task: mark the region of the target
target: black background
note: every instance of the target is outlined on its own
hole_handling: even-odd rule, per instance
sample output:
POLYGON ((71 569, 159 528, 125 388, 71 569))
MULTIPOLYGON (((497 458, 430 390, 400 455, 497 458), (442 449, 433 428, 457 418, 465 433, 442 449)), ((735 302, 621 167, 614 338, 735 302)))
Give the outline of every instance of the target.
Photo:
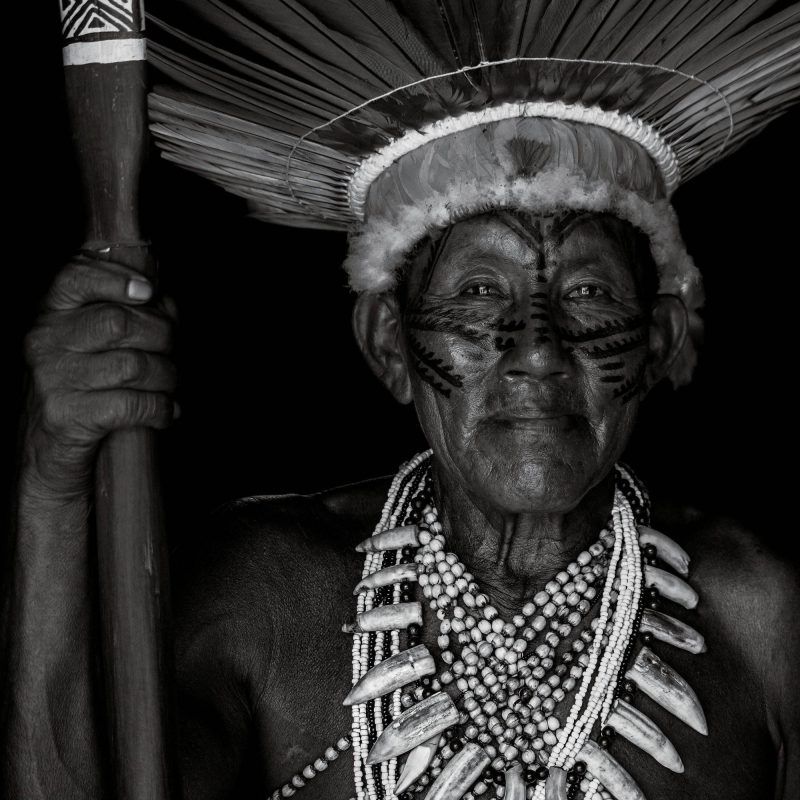
MULTIPOLYGON (((352 302, 340 264, 346 250, 343 234, 277 228, 247 219, 243 202, 153 157, 150 168, 147 207, 151 234, 159 250, 164 288, 178 300, 181 313, 179 352, 181 420, 164 437, 164 481, 169 503, 172 541, 186 540, 207 512, 225 499, 251 494, 311 491, 394 471, 399 463, 424 446, 411 408, 400 408, 369 373, 351 337, 349 315, 352 302)), ((706 345, 693 385, 676 392, 662 386, 647 400, 629 456, 653 491, 741 518, 773 546, 788 552, 796 532, 797 323, 798 145, 800 113, 793 111, 729 158, 679 190, 675 198, 688 248, 706 277, 706 345)), ((9 71, 6 81, 6 197, 11 215, 3 296, 9 331, 4 338, 5 409, 2 423, 3 481, 11 488, 15 456, 16 420, 22 400, 22 338, 35 317, 36 305, 56 270, 81 243, 81 211, 63 101, 56 3, 41 3, 26 10, 26 26, 37 31, 19 69, 9 71)))

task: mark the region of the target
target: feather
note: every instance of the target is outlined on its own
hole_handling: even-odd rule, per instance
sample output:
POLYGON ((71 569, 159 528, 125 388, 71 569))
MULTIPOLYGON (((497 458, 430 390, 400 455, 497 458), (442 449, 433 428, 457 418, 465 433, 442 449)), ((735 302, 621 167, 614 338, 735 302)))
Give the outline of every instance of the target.
POLYGON ((680 68, 688 58, 702 52, 713 52, 715 39, 726 38, 739 32, 743 21, 747 20, 750 13, 758 14, 774 2, 774 0, 760 0, 756 3, 752 0, 741 0, 717 14, 710 14, 697 21, 688 19, 687 25, 691 25, 685 35, 670 37, 668 50, 662 53, 657 51, 654 56, 667 65, 680 68))
MULTIPOLYGON (((652 15, 665 5, 666 0, 625 0, 600 27, 591 49, 587 51, 587 57, 608 60, 615 60, 617 49, 633 36, 632 32, 652 15)), ((680 3, 687 0, 675 0, 674 6, 679 7, 680 3)))
MULTIPOLYGON (((419 78, 447 71, 447 66, 423 40, 410 19, 402 17, 394 5, 386 0, 347 0, 347 4, 354 10, 348 20, 355 20, 356 16, 363 19, 364 27, 359 27, 364 42, 378 52, 384 52, 390 47, 397 51, 397 62, 405 61, 409 66, 409 74, 419 78)), ((336 4, 336 15, 342 14, 342 3, 336 4)), ((324 0, 329 8, 331 0, 324 0)))
POLYGON ((571 29, 563 34, 560 40, 554 44, 552 55, 557 57, 568 58, 580 58, 597 35, 605 20, 609 18, 614 10, 622 4, 617 0, 603 0, 588 10, 581 9, 581 15, 575 20, 571 29))
POLYGON ((507 57, 525 56, 537 29, 540 20, 548 4, 548 0, 520 0, 513 6, 517 16, 509 18, 508 25, 508 42, 507 57))
POLYGON ((691 0, 687 4, 679 3, 675 4, 659 0, 658 4, 653 6, 651 15, 644 15, 637 25, 631 29, 625 39, 610 56, 615 60, 626 61, 630 60, 639 61, 643 49, 661 36, 667 36, 681 28, 690 24, 690 20, 701 20, 703 16, 711 15, 716 8, 727 0, 691 0))
MULTIPOLYGON (((338 91, 335 87, 345 88, 360 100, 366 99, 386 88, 386 84, 352 58, 345 59, 340 41, 334 36, 334 43, 326 44, 325 34, 318 31, 311 20, 303 26, 298 20, 292 30, 292 37, 286 37, 275 32, 253 16, 246 14, 219 0, 205 0, 196 6, 205 21, 225 31, 225 35, 250 52, 268 54, 268 59, 297 77, 338 91)), ((278 11, 282 6, 269 2, 268 9, 262 7, 257 11, 278 11)), ((283 15, 278 22, 287 23, 283 15)))
POLYGON ((559 0, 559 2, 553 2, 549 3, 537 27, 536 33, 526 54, 533 56, 550 56, 555 55, 554 51, 561 36, 570 30, 570 23, 574 20, 576 12, 581 5, 582 0, 559 0))
MULTIPOLYGON (((768 52, 774 47, 787 40, 797 42, 799 30, 792 20, 800 20, 800 10, 796 7, 786 12, 764 21, 717 47, 714 52, 701 52, 684 64, 684 69, 704 80, 716 83, 716 79, 725 72, 734 67, 745 65, 759 53, 768 52)), ((698 84, 679 75, 650 96, 649 102, 642 107, 642 113, 658 115, 673 112, 680 100, 697 89, 698 84)))
POLYGON ((163 19, 148 14, 148 21, 151 31, 155 28, 159 33, 158 40, 151 42, 151 46, 156 52, 166 49, 175 52, 179 49, 192 53, 196 60, 216 63, 219 67, 234 75, 239 74, 252 80, 265 89, 317 104, 326 109, 330 115, 347 110, 360 100, 357 95, 349 94, 345 97, 341 97, 328 91, 317 83, 304 82, 284 72, 280 72, 260 62, 255 62, 233 52, 194 36, 171 25, 163 19))

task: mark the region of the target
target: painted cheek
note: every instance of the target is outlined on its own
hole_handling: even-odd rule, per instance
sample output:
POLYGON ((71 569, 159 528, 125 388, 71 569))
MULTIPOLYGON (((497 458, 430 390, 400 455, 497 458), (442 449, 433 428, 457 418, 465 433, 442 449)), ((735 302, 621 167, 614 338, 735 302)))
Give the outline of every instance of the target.
POLYGON ((407 337, 409 353, 411 358, 413 367, 418 376, 435 390, 440 395, 449 398, 454 390, 458 390, 463 387, 464 375, 458 371, 451 358, 451 354, 448 347, 444 346, 449 336, 442 334, 412 330, 407 337))
POLYGON ((642 390, 646 366, 647 350, 647 322, 643 316, 634 314, 609 320, 601 323, 579 324, 573 320, 559 327, 558 334, 565 348, 572 348, 574 358, 583 362, 585 371, 592 383, 597 385, 604 396, 618 401, 624 405, 636 397, 642 390))
POLYGON ((450 397, 453 392, 463 388, 465 380, 475 378, 492 369, 498 357, 496 347, 492 341, 503 334, 494 328, 495 323, 489 315, 433 301, 420 302, 407 319, 407 340, 413 367, 419 376, 443 397, 450 397))

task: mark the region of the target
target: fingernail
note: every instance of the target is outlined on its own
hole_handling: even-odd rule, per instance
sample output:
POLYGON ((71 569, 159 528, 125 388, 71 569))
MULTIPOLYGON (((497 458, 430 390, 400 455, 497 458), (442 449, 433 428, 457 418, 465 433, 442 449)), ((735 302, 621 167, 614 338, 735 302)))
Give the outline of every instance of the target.
POLYGON ((152 295, 152 287, 148 282, 142 279, 134 278, 129 280, 127 287, 127 295, 129 299, 136 300, 145 301, 150 299, 152 295))
POLYGON ((181 410, 180 406, 177 402, 173 402, 173 419, 175 420, 180 418, 181 414, 181 410))

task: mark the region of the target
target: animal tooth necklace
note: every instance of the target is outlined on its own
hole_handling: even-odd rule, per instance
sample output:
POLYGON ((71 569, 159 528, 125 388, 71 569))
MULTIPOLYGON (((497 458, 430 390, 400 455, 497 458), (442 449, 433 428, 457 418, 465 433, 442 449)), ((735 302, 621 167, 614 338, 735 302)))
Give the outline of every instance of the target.
POLYGON ((677 751, 654 723, 631 704, 636 687, 691 726, 705 734, 704 713, 689 685, 646 646, 654 638, 696 653, 705 649, 701 635, 688 625, 657 611, 660 595, 691 609, 698 596, 680 577, 655 566, 656 558, 685 576, 689 558, 671 539, 649 528, 649 503, 645 490, 625 467, 615 467, 615 494, 610 521, 595 541, 506 622, 456 555, 448 551, 432 493, 430 450, 413 458, 395 475, 375 533, 357 547, 367 554, 358 593, 352 652, 353 686, 345 701, 353 711, 352 732, 272 794, 273 800, 292 795, 352 744, 356 800, 412 799, 449 800, 504 797, 508 800, 569 800, 573 798, 643 800, 642 791, 606 748, 617 733, 670 769, 683 771, 677 751), (414 599, 414 581, 439 623, 440 665, 422 642, 423 603, 414 599), (645 645, 631 665, 631 651, 638 632, 645 645), (406 649, 401 650, 400 630, 405 629, 406 649), (407 755, 401 770, 396 759, 407 755))

